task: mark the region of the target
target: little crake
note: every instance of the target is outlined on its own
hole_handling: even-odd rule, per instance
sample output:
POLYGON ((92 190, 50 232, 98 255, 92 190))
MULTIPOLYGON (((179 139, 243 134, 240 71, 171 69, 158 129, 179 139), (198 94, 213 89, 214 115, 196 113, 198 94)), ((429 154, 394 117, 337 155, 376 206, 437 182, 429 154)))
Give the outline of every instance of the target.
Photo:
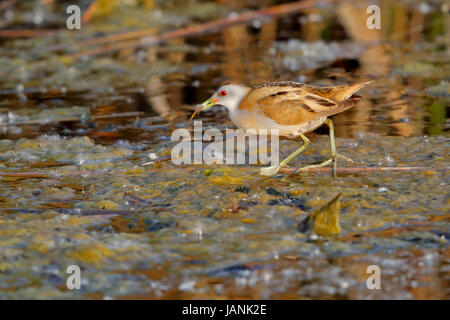
POLYGON ((353 94, 373 81, 370 81, 352 85, 342 85, 327 87, 317 87, 295 82, 283 81, 261 84, 253 87, 249 87, 238 84, 227 84, 222 86, 196 110, 191 119, 198 113, 215 105, 223 105, 228 109, 231 121, 238 127, 245 130, 252 129, 256 131, 263 129, 279 129, 279 136, 299 137, 304 141, 303 145, 281 162, 278 166, 274 166, 260 169, 262 175, 275 175, 281 167, 286 166, 293 158, 306 149, 311 142, 304 134, 313 131, 325 123, 330 129, 331 158, 319 164, 301 168, 300 170, 315 167, 321 167, 333 163, 334 173, 336 170, 338 157, 351 161, 351 160, 337 153, 335 144, 333 123, 329 116, 345 111, 355 106, 361 97, 353 94))

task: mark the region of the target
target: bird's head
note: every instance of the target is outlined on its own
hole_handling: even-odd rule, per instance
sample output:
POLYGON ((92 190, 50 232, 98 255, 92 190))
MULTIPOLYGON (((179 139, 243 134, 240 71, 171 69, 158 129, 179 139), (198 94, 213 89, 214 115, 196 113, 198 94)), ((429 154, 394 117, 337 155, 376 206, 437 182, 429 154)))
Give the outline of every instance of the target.
POLYGON ((207 100, 199 106, 199 108, 195 111, 190 120, 194 118, 196 114, 211 107, 215 105, 220 105, 224 106, 231 112, 237 108, 241 102, 243 98, 248 94, 249 88, 243 85, 235 84, 226 84, 217 89, 215 93, 207 100))

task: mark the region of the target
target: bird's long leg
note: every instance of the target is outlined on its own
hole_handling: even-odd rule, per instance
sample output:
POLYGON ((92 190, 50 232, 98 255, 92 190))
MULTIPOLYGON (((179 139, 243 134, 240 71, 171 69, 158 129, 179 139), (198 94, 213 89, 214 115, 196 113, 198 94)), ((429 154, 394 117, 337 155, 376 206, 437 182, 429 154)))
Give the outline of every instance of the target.
POLYGON ((337 165, 337 158, 342 158, 348 161, 352 162, 353 161, 349 158, 339 154, 337 151, 335 142, 334 129, 333 121, 330 119, 326 119, 325 123, 329 128, 330 144, 331 154, 331 158, 319 164, 306 166, 299 169, 297 170, 299 171, 306 170, 312 168, 323 167, 333 162, 333 174, 336 175, 337 165))
POLYGON ((331 119, 327 119, 326 118, 325 123, 329 128, 330 145, 331 151, 331 159, 333 162, 333 174, 336 175, 337 165, 337 154, 335 141, 334 130, 334 124, 332 120, 331 119))
MULTIPOLYGON (((323 167, 328 165, 333 162, 333 172, 336 176, 337 166, 337 158, 341 158, 346 160, 352 162, 353 160, 338 153, 337 152, 335 141, 333 120, 327 118, 324 123, 329 127, 330 144, 331 154, 331 158, 321 163, 313 165, 309 165, 298 169, 297 171, 301 171, 313 168, 323 167)), ((310 143, 310 141, 304 134, 300 133, 300 136, 304 142, 304 144, 294 152, 281 162, 279 166, 275 166, 264 168, 260 170, 261 175, 266 175, 271 176, 276 174, 280 168, 285 166, 295 157, 306 149, 310 143)))
POLYGON ((300 133, 300 136, 304 142, 302 146, 295 151, 280 163, 280 167, 284 167, 294 158, 299 154, 305 150, 309 145, 311 143, 309 139, 302 133, 300 133))
POLYGON ((304 142, 301 147, 300 147, 280 163, 279 166, 274 166, 263 168, 260 169, 260 174, 263 175, 272 176, 276 174, 280 168, 285 166, 295 157, 306 149, 310 143, 310 140, 302 133, 300 133, 300 136, 304 142))
POLYGON ((337 165, 337 158, 339 157, 346 160, 350 162, 353 162, 353 160, 345 156, 341 155, 337 153, 335 141, 334 129, 334 125, 332 120, 331 119, 327 119, 326 118, 325 123, 329 128, 330 143, 331 153, 331 159, 334 163, 333 164, 333 174, 336 175, 337 165))

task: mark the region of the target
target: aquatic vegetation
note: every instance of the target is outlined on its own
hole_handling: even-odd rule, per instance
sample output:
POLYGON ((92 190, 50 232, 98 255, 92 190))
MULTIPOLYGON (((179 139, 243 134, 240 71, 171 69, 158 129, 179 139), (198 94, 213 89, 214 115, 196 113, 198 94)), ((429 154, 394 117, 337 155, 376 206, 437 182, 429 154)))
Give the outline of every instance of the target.
POLYGON ((341 230, 339 223, 340 205, 339 199, 340 201, 341 194, 339 194, 323 207, 316 211, 312 213, 305 218, 304 221, 300 222, 297 228, 300 232, 308 232, 313 234, 317 236, 334 236, 340 234, 341 230))
MULTIPOLYGON (((447 298, 450 259, 449 240, 450 235, 448 103, 448 14, 441 5, 416 1, 386 2, 383 10, 390 16, 381 30, 368 30, 357 22, 367 14, 346 1, 271 19, 251 19, 247 25, 236 24, 176 37, 166 35, 219 17, 233 19, 241 12, 256 9, 249 5, 226 6, 194 0, 187 7, 180 1, 117 1, 91 17, 81 33, 55 29, 65 21, 59 4, 44 2, 18 4, 13 16, 1 21, 0 72, 0 299, 148 298, 207 299, 294 299, 311 298, 390 299, 447 298), (338 172, 337 178, 325 171, 305 172, 286 171, 274 177, 260 177, 258 165, 176 165, 170 161, 172 147, 171 134, 177 128, 193 129, 188 121, 196 104, 206 99, 224 80, 240 81, 251 85, 274 80, 294 80, 319 85, 354 83, 368 78, 377 80, 365 91, 359 107, 334 118, 338 151, 355 160, 351 167, 368 169, 338 172), (383 271, 382 285, 385 290, 366 290, 367 266, 378 265, 383 271), (82 290, 66 290, 67 266, 75 264, 82 269, 82 290), (28 26, 39 26, 36 33, 17 33, 28 26), (168 37, 164 40, 152 42, 152 36, 168 37), (407 166, 409 171, 387 170, 407 166)), ((296 168, 329 158, 328 130, 319 129, 310 148, 289 163, 296 168)), ((232 129, 226 110, 217 107, 216 112, 201 112, 203 128, 232 129)), ((300 146, 298 140, 280 140, 280 159, 285 158, 300 146)), ((339 166, 351 165, 340 161, 339 166)))

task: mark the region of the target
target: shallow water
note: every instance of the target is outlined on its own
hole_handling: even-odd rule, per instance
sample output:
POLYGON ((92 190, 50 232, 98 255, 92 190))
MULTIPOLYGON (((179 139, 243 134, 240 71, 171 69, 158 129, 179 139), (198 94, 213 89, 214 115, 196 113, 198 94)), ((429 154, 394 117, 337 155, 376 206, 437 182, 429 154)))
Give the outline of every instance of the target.
MULTIPOLYGON (((177 4, 156 9, 144 16, 141 9, 130 6, 94 20, 81 32, 59 31, 56 35, 21 39, 0 38, 0 293, 0 298, 209 298, 302 299, 306 298, 387 299, 448 299, 450 270, 448 173, 449 163, 448 111, 449 91, 448 7, 438 1, 425 4, 419 1, 382 1, 383 29, 370 31, 365 26, 365 4, 361 2, 326 5, 272 20, 254 20, 248 26, 238 25, 216 32, 137 49, 122 49, 109 54, 80 58, 69 55, 93 48, 81 41, 107 33, 153 27, 157 33, 215 19, 248 9, 256 9, 262 4, 250 0, 244 7, 223 0, 220 4, 195 2, 189 10, 177 4), (258 175, 258 166, 175 165, 168 160, 173 144, 169 137, 176 128, 193 128, 188 120, 196 104, 205 100, 222 81, 240 81, 251 85, 267 81, 288 80, 327 85, 369 80, 377 80, 361 92, 363 99, 357 107, 334 117, 339 152, 353 159, 352 167, 428 167, 408 172, 339 173, 337 179, 327 172, 276 175, 273 179, 258 175), (339 237, 316 237, 296 231, 301 219, 331 200, 338 193, 342 193, 339 237), (67 290, 65 269, 74 263, 82 269, 82 290, 67 290), (378 265, 382 271, 381 291, 366 288, 367 266, 378 265)), ((0 13, 0 24, 2 29, 59 29, 65 18, 54 7, 29 3, 0 13), (33 25, 42 14, 43 22, 33 25)), ((321 128, 311 135, 312 146, 290 163, 294 167, 322 161, 329 157, 327 129, 321 128)), ((213 108, 199 115, 204 127, 233 128, 225 109, 213 108)), ((281 159, 298 147, 298 141, 281 140, 281 159)), ((275 5, 276 1, 265 1, 265 6, 275 5)))

